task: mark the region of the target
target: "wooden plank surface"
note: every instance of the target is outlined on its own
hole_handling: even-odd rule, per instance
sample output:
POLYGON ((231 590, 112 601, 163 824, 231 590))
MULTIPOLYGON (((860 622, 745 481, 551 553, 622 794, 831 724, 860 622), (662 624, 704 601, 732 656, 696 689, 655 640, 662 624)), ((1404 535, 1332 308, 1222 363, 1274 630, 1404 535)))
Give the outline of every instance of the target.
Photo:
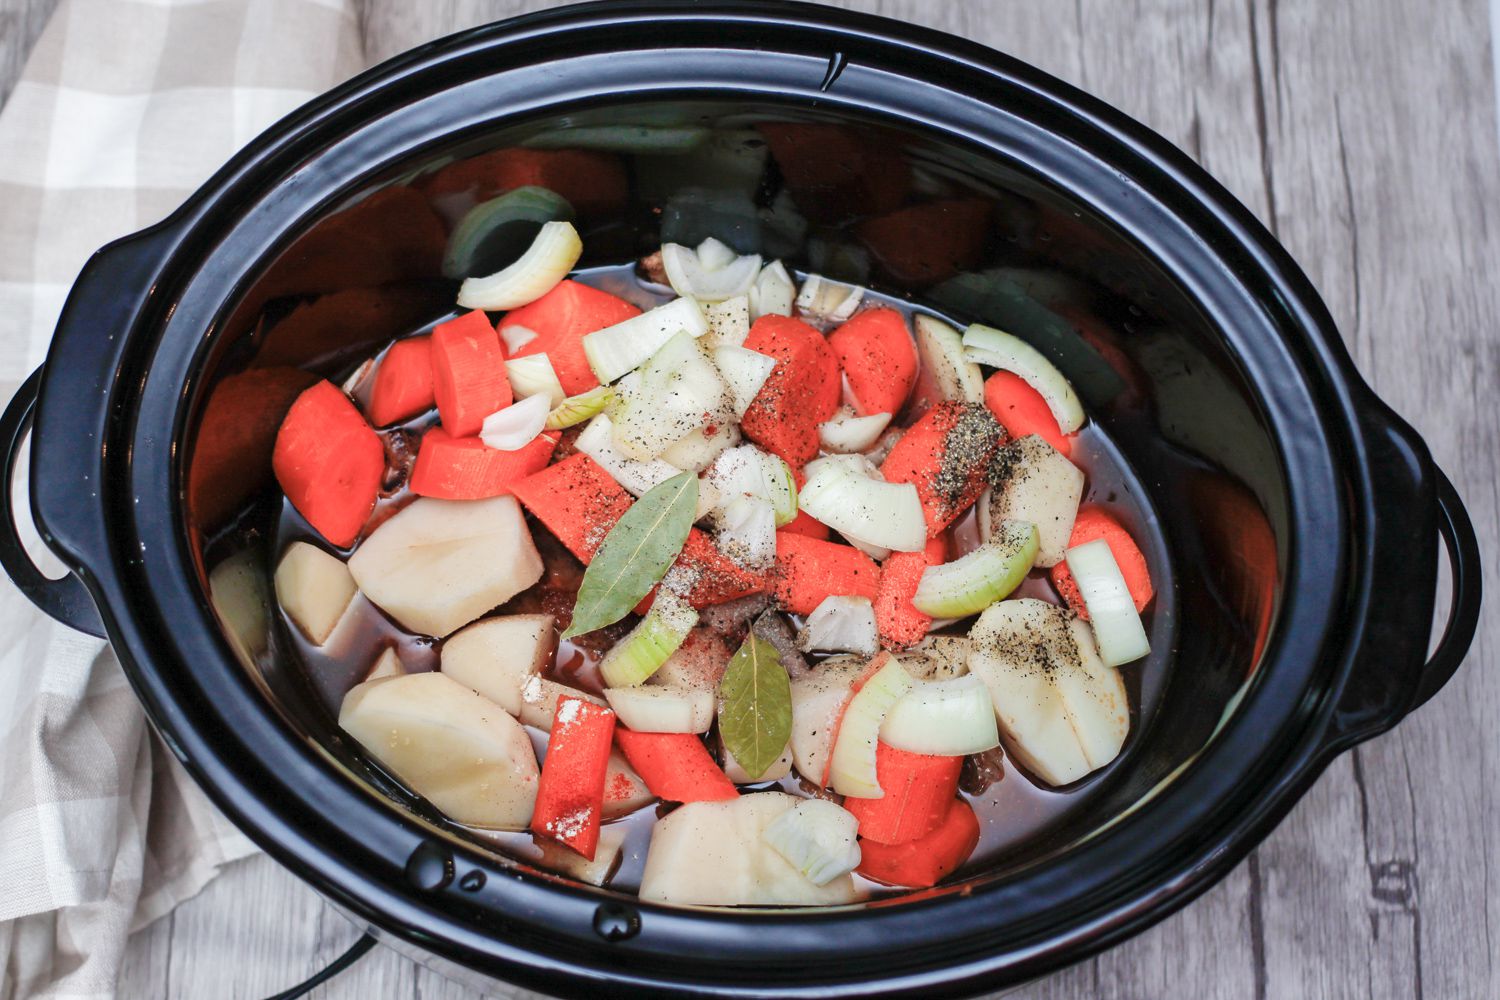
MULTIPOLYGON (((1089 90, 1148 123, 1199 160, 1275 230, 1323 292, 1362 370, 1379 392, 1419 428, 1468 501, 1493 571, 1500 540, 1500 408, 1500 176, 1489 28, 1485 0, 1074 0, 846 0, 844 5, 940 27, 1003 49, 1089 90)), ((1437 699, 1393 732, 1340 759, 1256 854, 1201 900, 1140 938, 1016 994, 1028 998, 1116 997, 1275 998, 1500 996, 1500 862, 1500 726, 1500 617, 1491 615, 1464 671, 1437 699)), ((354 929, 291 876, 264 858, 243 862, 133 942, 120 990, 127 997, 261 996, 315 971, 355 938, 354 929)), ((511 0, 366 0, 361 25, 372 62, 449 31, 549 4, 511 0)), ((379 949, 315 996, 471 998, 481 994, 379 949)), ((0 0, 0 96, 15 67, 50 0, 0 0)))

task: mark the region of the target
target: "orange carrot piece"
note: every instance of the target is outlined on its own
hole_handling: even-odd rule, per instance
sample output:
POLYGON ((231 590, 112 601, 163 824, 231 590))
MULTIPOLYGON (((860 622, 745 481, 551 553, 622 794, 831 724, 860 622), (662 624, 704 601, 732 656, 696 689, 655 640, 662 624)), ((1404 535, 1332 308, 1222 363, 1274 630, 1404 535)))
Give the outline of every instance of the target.
POLYGON ((536 800, 530 827, 534 832, 568 846, 591 861, 596 851, 602 818, 606 776, 616 721, 615 712, 569 694, 558 698, 554 713, 554 720, 541 770, 536 800))
POLYGON ((828 340, 854 397, 856 410, 862 415, 899 412, 910 393, 917 377, 918 363, 914 342, 901 313, 889 308, 874 308, 860 312, 833 332, 828 340))
POLYGON ((859 820, 859 837, 885 845, 906 844, 926 836, 944 822, 956 792, 964 757, 926 755, 904 751, 877 740, 876 755, 876 776, 884 795, 879 798, 846 797, 844 807, 859 820))
POLYGON ((1004 431, 983 408, 978 405, 947 401, 929 410, 898 441, 881 467, 882 476, 889 482, 913 483, 917 488, 930 537, 937 535, 973 503, 984 489, 991 460, 1004 438, 1004 431), (945 463, 951 463, 952 467, 944 470, 945 463))
POLYGON ((953 798, 942 823, 923 838, 898 845, 887 845, 861 837, 860 844, 862 856, 857 873, 886 885, 913 888, 930 887, 951 874, 969 858, 978 843, 980 830, 977 818, 969 805, 961 799, 953 798))
POLYGON ((797 614, 809 614, 827 597, 833 595, 864 596, 874 600, 878 593, 880 570, 877 564, 862 552, 850 546, 817 539, 782 529, 777 532, 777 555, 773 579, 775 599, 786 609, 797 614))
POLYGON ((378 436, 344 393, 324 379, 301 393, 289 409, 277 435, 273 455, 273 467, 277 481, 290 502, 329 543, 342 549, 353 543, 374 508, 385 469, 384 448, 378 436))
MULTIPOLYGON (((766 590, 769 583, 764 574, 745 569, 720 552, 710 536, 696 528, 692 528, 674 567, 692 581, 691 588, 684 598, 691 606, 698 609, 727 602, 766 590)), ((636 613, 643 615, 648 612, 654 600, 656 587, 635 608, 636 613)))
POLYGON ((453 437, 467 437, 478 434, 486 417, 511 404, 513 396, 505 365, 504 353, 498 335, 483 311, 475 311, 438 325, 431 336, 432 377, 435 400, 444 430, 453 437))
POLYGON ((817 425, 830 418, 837 408, 841 391, 837 359, 822 334, 800 320, 778 315, 765 315, 754 323, 743 346, 774 358, 778 362, 740 422, 745 435, 798 469, 817 456, 819 449, 817 425))
MULTIPOLYGON (((1143 611, 1153 598, 1154 590, 1145 558, 1127 530, 1105 509, 1095 506, 1083 506, 1078 512, 1068 544, 1069 548, 1102 538, 1106 541, 1124 579, 1138 611, 1143 611)), ((1086 622, 1090 617, 1067 562, 1063 560, 1050 569, 1051 582, 1069 606, 1086 622)))
POLYGON ((633 498, 592 458, 582 453, 576 453, 561 461, 514 483, 510 489, 528 510, 583 563, 588 564, 604 538, 633 502, 633 498))
POLYGON ((428 335, 399 340, 389 348, 379 363, 371 390, 369 409, 370 421, 376 426, 386 426, 406 420, 435 406, 431 341, 428 335))
POLYGON ((651 793, 661 799, 677 802, 720 801, 737 798, 740 793, 713 759, 700 739, 691 733, 649 733, 617 728, 614 737, 630 764, 642 778, 651 793))
POLYGON ((1050 408, 1041 395, 1018 375, 1004 370, 993 373, 986 381, 984 389, 985 405, 996 419, 1014 439, 1034 434, 1039 435, 1067 458, 1070 454, 1074 435, 1063 435, 1050 408))
POLYGON ((637 307, 616 296, 567 278, 540 299, 505 314, 498 327, 503 331, 512 327, 525 327, 538 336, 515 351, 515 357, 546 353, 565 392, 570 395, 582 393, 599 384, 588 362, 582 343, 585 335, 626 320, 641 313, 637 307))
POLYGON ((421 496, 458 500, 480 499, 508 494, 515 483, 545 468, 561 436, 559 432, 544 432, 521 448, 513 451, 496 450, 487 446, 478 437, 454 438, 437 425, 430 429, 422 439, 410 479, 410 490, 421 496))
POLYGON ((933 619, 913 606, 912 601, 926 567, 944 563, 946 554, 946 542, 942 536, 931 538, 924 550, 919 552, 893 552, 881 565, 879 589, 873 603, 881 644, 890 649, 905 649, 925 637, 933 619))

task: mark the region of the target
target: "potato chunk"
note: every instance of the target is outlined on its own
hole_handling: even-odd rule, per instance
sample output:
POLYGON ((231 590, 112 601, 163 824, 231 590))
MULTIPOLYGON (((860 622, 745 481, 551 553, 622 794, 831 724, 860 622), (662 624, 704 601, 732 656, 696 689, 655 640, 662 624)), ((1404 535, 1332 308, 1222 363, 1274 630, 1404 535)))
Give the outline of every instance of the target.
POLYGON ((318 645, 324 644, 349 605, 357 589, 353 578, 345 564, 335 556, 309 543, 299 541, 291 544, 282 557, 274 576, 274 585, 278 601, 298 629, 312 642, 318 645))
POLYGON ((444 637, 534 584, 542 576, 543 566, 515 497, 509 495, 463 502, 422 497, 379 526, 360 546, 349 561, 349 568, 362 593, 403 626, 416 633, 444 637))
POLYGON ((532 744, 524 729, 505 710, 441 673, 428 672, 369 681, 356 686, 344 697, 338 724, 384 766, 457 823, 493 829, 522 830, 530 823, 538 787, 539 771, 532 744))
POLYGON ((540 673, 550 659, 555 642, 554 619, 551 615, 531 614, 488 618, 469 625, 446 640, 441 650, 441 671, 500 705, 513 715, 520 716, 523 686, 529 678, 540 673))

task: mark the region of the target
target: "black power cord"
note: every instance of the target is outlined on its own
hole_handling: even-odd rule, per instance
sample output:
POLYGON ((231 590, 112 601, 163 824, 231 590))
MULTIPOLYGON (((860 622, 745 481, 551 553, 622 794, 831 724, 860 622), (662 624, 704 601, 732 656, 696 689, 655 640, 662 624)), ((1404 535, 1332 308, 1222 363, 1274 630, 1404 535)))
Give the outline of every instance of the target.
POLYGON ((317 986, 339 974, 370 951, 376 945, 376 939, 370 933, 366 933, 341 955, 328 965, 306 980, 287 990, 271 996, 266 1000, 295 1000, 305 995, 317 986))

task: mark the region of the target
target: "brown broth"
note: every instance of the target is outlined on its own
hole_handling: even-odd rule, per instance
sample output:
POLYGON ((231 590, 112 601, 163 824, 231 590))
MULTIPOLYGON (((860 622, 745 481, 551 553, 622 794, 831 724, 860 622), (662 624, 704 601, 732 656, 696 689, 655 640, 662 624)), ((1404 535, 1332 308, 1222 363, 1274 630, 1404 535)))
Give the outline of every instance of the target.
MULTIPOLYGON (((1131 706, 1131 732, 1120 758, 1084 780, 1062 789, 1046 788, 1006 756, 1001 779, 979 795, 964 794, 980 819, 982 839, 960 874, 977 872, 1001 863, 1020 846, 1084 808, 1124 760, 1153 715, 1166 682, 1174 604, 1170 571, 1160 529, 1146 500, 1146 493, 1104 431, 1091 422, 1078 433, 1072 457, 1089 475, 1084 501, 1107 506, 1132 531, 1146 555, 1159 596, 1145 615, 1152 640, 1152 656, 1122 668, 1131 706)), ((280 628, 326 710, 336 716, 345 693, 364 678, 385 649, 394 647, 409 673, 438 668, 441 641, 407 633, 359 594, 325 646, 311 645, 282 615, 280 628)), ((584 570, 581 564, 533 519, 530 526, 544 565, 543 581, 498 609, 497 613, 551 613, 559 619, 559 632, 570 616, 572 598, 584 570)), ((549 677, 599 696, 604 691, 597 664, 604 651, 627 630, 632 620, 577 641, 560 641, 546 670, 549 677)), ((608 885, 630 893, 638 889, 654 820, 673 807, 659 803, 612 822, 626 830, 621 863, 608 885)), ((640 283, 631 266, 590 270, 581 279, 648 308, 671 297, 657 287, 640 283)), ((530 834, 469 830, 471 836, 513 858, 531 863, 539 856, 530 834)), ((304 519, 284 500, 273 528, 274 553, 294 540, 316 538, 304 519)), ((434 412, 380 432, 390 455, 397 455, 437 420, 434 412)), ((380 497, 367 532, 414 499, 400 474, 380 497)), ((962 553, 978 543, 977 517, 971 510, 953 528, 957 546, 962 553)), ((1016 593, 1060 603, 1044 573, 1034 571, 1016 593)), ((787 780, 746 787, 806 794, 794 772, 787 780)), ((910 302, 870 292, 865 301, 913 313, 910 302)), ((856 877, 861 889, 873 897, 897 895, 902 892, 856 877)), ((545 755, 546 733, 530 731, 539 756, 545 755)), ((971 618, 940 630, 962 635, 973 622, 971 618)))

